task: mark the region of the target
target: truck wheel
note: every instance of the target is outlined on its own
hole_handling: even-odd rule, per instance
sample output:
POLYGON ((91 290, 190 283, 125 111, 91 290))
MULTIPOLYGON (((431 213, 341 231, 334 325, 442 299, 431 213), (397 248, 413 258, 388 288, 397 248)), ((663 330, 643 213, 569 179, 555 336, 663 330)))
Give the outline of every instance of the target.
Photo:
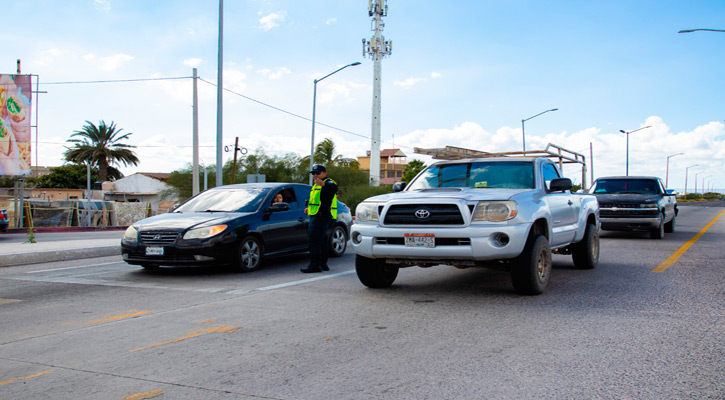
POLYGON ((356 255, 356 259, 355 262, 357 275, 362 284, 371 288, 386 288, 392 285, 396 278, 400 267, 397 267, 386 264, 384 259, 372 259, 356 255))
POLYGON ((664 226, 664 228, 665 232, 670 233, 671 233, 675 232, 676 220, 676 214, 671 220, 671 221, 666 223, 664 226))
POLYGON ((257 270, 261 268, 262 254, 263 253, 261 245, 258 239, 252 236, 247 236, 239 243, 234 261, 234 268, 242 272, 249 272, 257 270))
POLYGON ((511 268, 511 277, 514 288, 519 294, 526 295, 537 295, 543 293, 549 281, 552 269, 552 259, 551 252, 548 240, 544 236, 536 234, 531 234, 528 239, 522 254, 515 259, 511 268))
POLYGON ((344 227, 337 225, 333 226, 330 234, 330 250, 329 254, 333 257, 341 257, 345 252, 347 244, 347 238, 344 227))
POLYGON ((660 214, 660 217, 661 221, 658 228, 653 228, 655 229, 650 230, 650 238, 655 239, 661 239, 664 237, 665 229, 664 218, 664 214, 660 214))
POLYGON ((599 237, 596 226, 593 224, 588 224, 585 233, 584 238, 579 242, 573 245, 572 246, 572 257, 575 266, 580 269, 593 269, 598 265, 599 251, 599 237))

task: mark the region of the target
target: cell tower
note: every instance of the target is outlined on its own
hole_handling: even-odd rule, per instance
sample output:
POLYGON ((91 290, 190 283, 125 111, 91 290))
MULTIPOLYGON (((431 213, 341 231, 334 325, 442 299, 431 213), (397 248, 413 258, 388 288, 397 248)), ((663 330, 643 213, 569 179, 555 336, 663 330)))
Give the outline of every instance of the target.
POLYGON ((369 16, 373 17, 372 28, 374 35, 370 40, 362 39, 363 49, 363 57, 369 55, 374 62, 373 107, 372 105, 372 126, 370 160, 370 186, 379 186, 380 182, 380 148, 381 126, 380 116, 381 110, 381 62, 384 57, 391 55, 392 51, 392 41, 386 41, 384 37, 381 33, 384 27, 382 17, 386 17, 388 9, 387 0, 369 0, 369 16))

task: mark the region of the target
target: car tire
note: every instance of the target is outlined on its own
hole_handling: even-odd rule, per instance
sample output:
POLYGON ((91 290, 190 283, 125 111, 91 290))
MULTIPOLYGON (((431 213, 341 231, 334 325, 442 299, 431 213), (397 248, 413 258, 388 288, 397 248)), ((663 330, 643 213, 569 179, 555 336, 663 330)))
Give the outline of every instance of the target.
POLYGON ((356 255, 355 263, 357 275, 362 284, 370 288, 386 288, 391 286, 398 275, 399 267, 386 264, 385 259, 374 259, 368 258, 358 255, 356 255))
POLYGON ((655 239, 661 239, 664 237, 665 229, 664 218, 664 214, 660 214, 660 221, 661 221, 658 228, 653 228, 655 229, 650 230, 650 238, 655 239))
POLYGON ((513 262, 511 269, 511 277, 513 286, 516 292, 523 295, 539 295, 544 291, 549 282, 552 270, 552 259, 550 246, 548 240, 544 236, 537 234, 530 234, 523 251, 513 262))
POLYGON ((329 245, 330 250, 329 255, 333 257, 341 257, 345 253, 347 245, 347 236, 345 228, 339 225, 334 225, 331 230, 329 237, 329 245))
POLYGON ((263 253, 263 249, 259 240, 253 236, 245 236, 238 245, 234 263, 234 268, 242 272, 248 272, 255 271, 261 268, 261 265, 263 253))
POLYGON ((665 223, 664 228, 665 232, 670 233, 671 233, 675 232, 676 228, 676 214, 669 222, 665 223))
POLYGON ((579 242, 572 245, 572 258, 575 266, 580 269, 593 269, 597 267, 599 256, 599 235, 596 226, 593 224, 587 224, 586 230, 583 239, 579 242))

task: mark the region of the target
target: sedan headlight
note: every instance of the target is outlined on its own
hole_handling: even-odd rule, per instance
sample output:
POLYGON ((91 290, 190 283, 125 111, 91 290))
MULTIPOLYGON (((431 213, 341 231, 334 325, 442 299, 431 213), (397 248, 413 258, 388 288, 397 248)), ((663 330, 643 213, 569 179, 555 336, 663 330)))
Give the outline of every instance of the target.
POLYGON ((214 226, 206 227, 201 228, 193 229, 186 232, 183 237, 184 240, 195 239, 203 239, 210 238, 219 234, 223 232, 227 227, 227 225, 218 225, 214 226))
POLYGON ((138 231, 133 226, 129 226, 126 230, 123 236, 123 241, 127 243, 137 243, 138 237, 138 231))
POLYGON ((361 202, 356 208, 356 212, 355 214, 356 218, 356 222, 367 222, 378 221, 379 218, 378 213, 378 203, 374 202, 361 202))
POLYGON ((517 214, 517 203, 514 201, 479 201, 475 209, 472 217, 473 221, 482 221, 499 222, 509 220, 515 218, 517 214))

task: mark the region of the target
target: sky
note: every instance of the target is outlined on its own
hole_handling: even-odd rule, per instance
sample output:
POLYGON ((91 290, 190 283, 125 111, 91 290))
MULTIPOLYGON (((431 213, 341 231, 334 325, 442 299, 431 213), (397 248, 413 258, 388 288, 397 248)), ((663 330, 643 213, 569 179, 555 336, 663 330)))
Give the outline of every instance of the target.
MULTIPOLYGON (((526 149, 540 150, 552 143, 584 155, 594 177, 626 174, 627 135, 629 139, 629 175, 654 175, 668 180, 669 187, 681 190, 694 191, 694 183, 725 191, 725 32, 677 33, 685 29, 725 29, 725 3, 721 0, 676 1, 670 0, 471 0, 465 1, 389 0, 383 35, 393 43, 392 54, 382 61, 381 149, 400 148, 408 157, 430 163, 430 157, 414 153, 414 147, 435 148, 449 145, 490 152, 522 150, 522 120, 557 107, 525 122, 526 149), (628 135, 619 132, 648 127, 628 135)), ((127 134, 140 160, 139 166, 121 167, 121 172, 168 172, 185 167, 192 161, 192 69, 198 68, 200 153, 202 164, 215 164, 219 1, 180 0, 27 0, 4 3, 0 74, 16 74, 16 60, 21 59, 21 73, 38 75, 37 129, 33 141, 32 165, 61 166, 67 139, 87 122, 112 121, 127 134)), ((353 158, 369 151, 372 128, 373 61, 363 54, 362 39, 373 35, 367 0, 228 0, 224 2, 223 103, 223 145, 233 147, 235 139, 251 153, 260 148, 268 155, 309 155, 314 80, 357 60, 363 64, 345 69, 317 83, 316 121, 315 142, 332 138, 340 155, 353 158)), ((564 174, 581 184, 581 169, 565 165, 564 174)), ((225 152, 224 161, 233 158, 233 152, 225 152)))

